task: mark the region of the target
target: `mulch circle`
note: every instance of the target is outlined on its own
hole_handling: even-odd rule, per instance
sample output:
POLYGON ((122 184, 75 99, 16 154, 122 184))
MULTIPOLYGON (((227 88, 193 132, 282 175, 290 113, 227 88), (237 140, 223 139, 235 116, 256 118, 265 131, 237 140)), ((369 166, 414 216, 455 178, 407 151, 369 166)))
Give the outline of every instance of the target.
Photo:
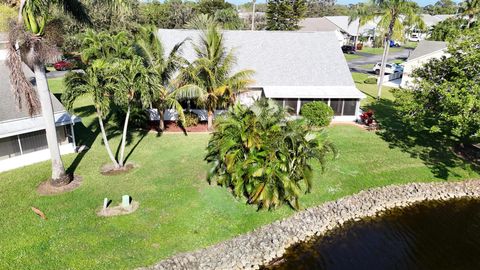
POLYGON ((128 172, 136 167, 136 165, 132 163, 128 162, 128 163, 124 165, 124 167, 117 168, 116 169, 114 165, 110 163, 106 164, 101 167, 100 172, 102 175, 106 175, 109 176, 123 174, 128 173, 128 172))
POLYGON ((37 188, 37 193, 43 196, 54 195, 60 194, 72 191, 78 188, 82 183, 83 178, 82 177, 78 175, 74 175, 74 177, 72 181, 66 185, 60 186, 53 186, 49 180, 46 181, 41 183, 37 188))

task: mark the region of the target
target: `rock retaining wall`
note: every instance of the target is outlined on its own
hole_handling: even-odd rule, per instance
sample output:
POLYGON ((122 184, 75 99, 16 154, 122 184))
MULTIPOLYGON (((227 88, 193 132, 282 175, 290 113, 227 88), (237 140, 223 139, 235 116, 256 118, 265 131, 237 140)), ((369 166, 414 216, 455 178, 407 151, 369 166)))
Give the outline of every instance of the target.
POLYGON ((201 250, 177 255, 162 261, 154 266, 142 269, 160 269, 164 270, 191 269, 258 269, 260 265, 266 264, 275 258, 282 256, 287 248, 297 242, 307 240, 316 235, 321 235, 349 220, 353 220, 373 216, 382 211, 396 207, 403 207, 426 200, 446 200, 456 198, 480 198, 480 180, 471 181, 434 183, 414 183, 403 185, 394 185, 362 191, 356 194, 304 210, 282 220, 261 227, 251 232, 201 250))

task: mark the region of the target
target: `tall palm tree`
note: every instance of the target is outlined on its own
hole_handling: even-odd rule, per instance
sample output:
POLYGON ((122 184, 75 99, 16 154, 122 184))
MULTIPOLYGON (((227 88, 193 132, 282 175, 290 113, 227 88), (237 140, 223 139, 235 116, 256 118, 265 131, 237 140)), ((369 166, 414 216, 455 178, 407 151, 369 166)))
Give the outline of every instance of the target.
POLYGON ((359 4, 356 8, 352 9, 348 19, 348 25, 352 24, 354 21, 358 20, 357 33, 354 43, 354 48, 357 48, 358 39, 360 28, 361 27, 365 25, 370 21, 375 18, 375 16, 374 7, 371 5, 359 4))
POLYGON ((211 130, 213 126, 214 110, 221 108, 227 108, 234 104, 237 94, 246 88, 251 82, 252 70, 242 70, 232 75, 230 75, 236 61, 233 50, 227 50, 224 44, 224 37, 216 23, 210 23, 206 28, 202 30, 200 42, 193 45, 197 56, 196 60, 186 67, 182 69, 178 77, 178 83, 183 86, 176 90, 177 98, 188 98, 195 97, 197 104, 204 107, 207 111, 208 117, 208 129, 211 130))
POLYGON ((480 14, 480 0, 464 0, 460 5, 459 12, 462 16, 466 16, 468 17, 468 21, 467 28, 471 28, 470 27, 473 21, 478 14, 480 14))
POLYGON ((86 62, 93 61, 97 59, 124 58, 128 58, 132 56, 134 52, 130 38, 126 32, 122 31, 116 34, 112 34, 107 32, 96 32, 90 29, 83 35, 82 46, 81 44, 82 49, 81 53, 82 57, 82 60, 86 62))
POLYGON ((73 107, 75 100, 81 96, 86 95, 91 96, 95 107, 104 144, 109 157, 115 168, 119 168, 120 166, 113 154, 110 147, 104 126, 103 119, 109 112, 111 103, 110 98, 111 94, 106 87, 107 82, 105 78, 106 69, 108 68, 108 63, 103 60, 96 60, 83 72, 69 72, 65 79, 66 85, 66 89, 62 96, 62 101, 70 111, 73 107))
POLYGON ((158 111, 160 117, 159 126, 159 130, 164 130, 164 111, 167 109, 174 108, 179 116, 179 120, 183 123, 185 122, 185 118, 182 106, 176 98, 176 94, 172 86, 171 81, 174 74, 186 60, 181 57, 181 48, 184 42, 177 43, 166 58, 165 55, 163 46, 157 34, 157 29, 153 26, 149 26, 145 27, 140 27, 136 37, 135 47, 136 53, 144 59, 144 63, 147 69, 153 84, 150 87, 151 91, 156 91, 157 93, 153 95, 157 97, 152 104, 158 111))
POLYGON ((115 62, 111 62, 107 78, 108 82, 107 87, 112 94, 113 102, 126 109, 126 113, 121 141, 120 155, 118 162, 120 167, 124 167, 125 163, 124 156, 129 119, 132 106, 136 103, 145 108, 149 104, 156 99, 155 91, 150 91, 149 86, 153 85, 152 79, 149 75, 141 57, 135 56, 130 59, 116 59, 115 62))
POLYGON ((377 98, 381 98, 381 94, 384 77, 385 67, 388 56, 391 38, 403 39, 404 31, 404 23, 421 23, 422 21, 416 7, 418 6, 413 2, 409 0, 372 0, 374 5, 377 7, 379 13, 380 19, 378 27, 384 38, 384 51, 383 53, 380 71, 380 77, 378 83, 378 91, 377 98))

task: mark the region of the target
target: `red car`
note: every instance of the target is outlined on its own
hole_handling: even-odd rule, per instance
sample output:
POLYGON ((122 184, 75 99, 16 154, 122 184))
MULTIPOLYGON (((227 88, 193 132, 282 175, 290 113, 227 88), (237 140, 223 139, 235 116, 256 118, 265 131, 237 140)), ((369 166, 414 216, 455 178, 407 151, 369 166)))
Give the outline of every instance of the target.
POLYGON ((70 70, 78 68, 79 65, 78 64, 80 60, 76 58, 71 58, 69 59, 64 59, 60 61, 55 63, 53 66, 57 71, 61 71, 70 70))

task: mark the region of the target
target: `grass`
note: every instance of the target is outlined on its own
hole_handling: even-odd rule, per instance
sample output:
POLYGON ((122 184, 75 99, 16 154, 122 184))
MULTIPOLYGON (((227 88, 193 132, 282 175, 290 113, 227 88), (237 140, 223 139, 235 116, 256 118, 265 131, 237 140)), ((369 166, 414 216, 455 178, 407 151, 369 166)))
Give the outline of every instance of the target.
POLYGON ((347 61, 352 61, 350 60, 361 58, 361 56, 353 54, 344 54, 345 58, 347 61))
POLYGON ((8 30, 8 20, 11 19, 15 18, 17 14, 17 11, 13 8, 10 7, 5 4, 0 4, 0 32, 7 32, 8 30))
MULTIPOLYGON (((383 54, 383 47, 381 48, 363 47, 362 50, 358 51, 361 52, 370 54, 374 54, 378 55, 383 54)), ((389 53, 398 52, 403 50, 405 48, 399 47, 393 47, 389 49, 389 53)))
MULTIPOLYGON (((360 91, 367 95, 367 98, 362 100, 361 104, 362 106, 366 106, 374 101, 375 101, 377 94, 377 84, 367 84, 363 82, 369 77, 375 75, 370 75, 362 73, 354 72, 352 72, 352 76, 357 87, 360 91)), ((393 100, 392 88, 391 87, 383 86, 382 91, 382 98, 386 99, 393 100)))
MULTIPOLYGON (((45 162, 0 174, 0 226, 2 234, 0 238, 0 269, 13 269, 21 265, 22 269, 129 269, 150 264, 177 253, 202 248, 238 235, 293 214, 291 209, 283 207, 275 211, 256 211, 255 207, 246 205, 244 200, 236 200, 226 189, 207 184, 205 180, 207 165, 203 159, 209 134, 166 134, 161 136, 134 131, 126 152, 135 148, 129 160, 138 164, 137 168, 125 175, 103 176, 98 171, 99 167, 109 160, 98 135, 98 129, 89 97, 84 97, 76 103, 75 113, 83 118, 83 125, 76 125, 79 143, 92 142, 91 148, 84 156, 72 154, 64 156, 65 165, 77 167, 75 172, 83 177, 83 185, 73 192, 47 197, 39 196, 35 191, 36 187, 49 176, 49 163, 45 162), (95 211, 100 208, 105 197, 113 199, 113 205, 118 204, 123 194, 128 194, 140 203, 140 208, 132 215, 107 218, 96 217, 95 211), (30 209, 31 205, 45 211, 48 221, 40 220, 30 209)), ((330 162, 325 174, 320 174, 319 167, 315 166, 313 191, 301 198, 302 207, 310 207, 373 187, 412 182, 441 181, 453 181, 479 177, 478 173, 457 159, 454 163, 442 163, 447 174, 437 175, 431 164, 416 156, 399 148, 393 148, 377 134, 351 125, 338 125, 329 128, 330 139, 337 145, 340 154, 337 160, 330 162)), ((63 87, 59 78, 49 81, 53 91, 59 93, 63 87)), ((120 138, 113 137, 110 144, 117 146, 120 138)), ((369 93, 362 84, 358 83, 360 89, 369 93)), ((361 80, 360 75, 354 74, 355 80, 361 80)))

